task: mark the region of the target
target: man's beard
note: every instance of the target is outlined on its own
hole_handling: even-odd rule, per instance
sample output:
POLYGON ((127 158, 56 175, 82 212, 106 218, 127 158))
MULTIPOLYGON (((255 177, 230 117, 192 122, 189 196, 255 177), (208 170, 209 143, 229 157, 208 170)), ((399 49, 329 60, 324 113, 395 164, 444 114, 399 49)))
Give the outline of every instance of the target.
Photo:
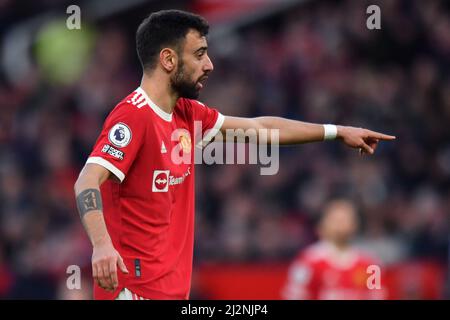
POLYGON ((173 90, 177 93, 180 98, 197 99, 199 95, 200 89, 197 88, 197 82, 193 82, 185 75, 184 65, 182 61, 180 61, 180 65, 178 66, 177 70, 171 79, 171 86, 173 90))

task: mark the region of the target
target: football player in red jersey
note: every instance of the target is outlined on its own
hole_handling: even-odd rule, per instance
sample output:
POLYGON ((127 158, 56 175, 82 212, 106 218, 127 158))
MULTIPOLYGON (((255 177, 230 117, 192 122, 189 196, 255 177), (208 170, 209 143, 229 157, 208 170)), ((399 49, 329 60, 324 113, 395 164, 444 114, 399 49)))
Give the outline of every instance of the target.
POLYGON ((354 300, 369 299, 383 299, 386 291, 382 284, 380 262, 373 257, 352 247, 351 242, 358 228, 358 221, 355 208, 350 201, 341 199, 332 201, 327 205, 319 222, 318 233, 320 240, 300 252, 290 267, 286 284, 283 289, 282 298, 293 300, 313 299, 324 300, 337 299, 341 300, 348 299, 354 300))
POLYGON ((194 156, 191 137, 195 137, 194 122, 201 122, 201 136, 207 141, 218 133, 229 129, 278 130, 280 144, 297 144, 335 138, 354 148, 358 148, 365 153, 372 154, 380 140, 391 140, 395 137, 360 128, 315 124, 273 117, 244 118, 225 116, 213 109, 195 100, 213 68, 208 52, 206 36, 209 28, 208 23, 201 16, 177 10, 166 10, 153 13, 142 22, 136 33, 136 48, 143 70, 143 76, 140 86, 120 102, 110 113, 90 155, 75 184, 77 205, 82 221, 93 246, 92 269, 95 282, 94 295, 96 299, 134 298, 157 299, 188 299, 192 269, 194 228, 194 156), (190 161, 177 162, 170 156, 174 154, 181 154, 190 161))

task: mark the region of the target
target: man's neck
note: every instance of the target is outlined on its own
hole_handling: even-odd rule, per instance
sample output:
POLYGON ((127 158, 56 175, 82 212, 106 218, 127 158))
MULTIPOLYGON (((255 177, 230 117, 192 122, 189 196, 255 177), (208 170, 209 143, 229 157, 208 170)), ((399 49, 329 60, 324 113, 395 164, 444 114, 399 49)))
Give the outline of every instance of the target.
POLYGON ((349 243, 347 242, 342 242, 327 240, 325 240, 325 243, 335 250, 342 253, 348 251, 351 247, 349 243))
POLYGON ((140 86, 145 92, 150 99, 160 108, 167 113, 172 113, 178 99, 178 95, 173 92, 170 86, 170 83, 168 79, 165 75, 161 75, 156 72, 154 72, 151 76, 143 75, 140 86))

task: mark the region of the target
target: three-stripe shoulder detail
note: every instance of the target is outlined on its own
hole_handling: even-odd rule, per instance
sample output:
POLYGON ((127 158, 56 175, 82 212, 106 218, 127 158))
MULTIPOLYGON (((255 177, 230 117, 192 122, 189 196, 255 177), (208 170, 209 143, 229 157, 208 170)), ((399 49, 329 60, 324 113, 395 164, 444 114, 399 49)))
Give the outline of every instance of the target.
POLYGON ((141 108, 148 104, 147 103, 146 98, 142 93, 135 91, 131 97, 125 101, 135 106, 140 109, 141 108))

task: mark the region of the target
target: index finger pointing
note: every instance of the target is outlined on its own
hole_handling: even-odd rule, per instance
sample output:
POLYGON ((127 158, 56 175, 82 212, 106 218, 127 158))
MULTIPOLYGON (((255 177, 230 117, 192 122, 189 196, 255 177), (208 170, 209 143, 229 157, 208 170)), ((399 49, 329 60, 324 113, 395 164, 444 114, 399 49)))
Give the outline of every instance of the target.
POLYGON ((396 139, 396 136, 388 135, 377 132, 371 131, 369 133, 371 138, 374 138, 384 140, 392 140, 396 139))

